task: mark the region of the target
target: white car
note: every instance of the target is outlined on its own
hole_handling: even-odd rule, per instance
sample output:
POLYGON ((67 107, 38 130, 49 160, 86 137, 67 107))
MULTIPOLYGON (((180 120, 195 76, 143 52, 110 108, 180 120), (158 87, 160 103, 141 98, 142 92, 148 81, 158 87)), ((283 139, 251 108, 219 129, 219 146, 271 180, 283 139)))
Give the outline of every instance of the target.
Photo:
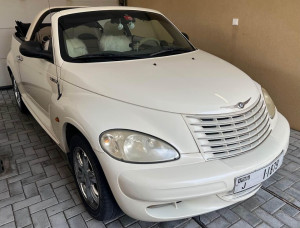
POLYGON ((220 209, 249 198, 257 192, 262 182, 268 178, 280 167, 288 146, 290 129, 287 121, 277 110, 266 90, 237 68, 219 58, 197 49, 189 41, 187 35, 182 33, 161 13, 149 9, 122 7, 73 8, 61 7, 44 10, 39 14, 31 25, 17 22, 17 33, 13 36, 11 50, 7 58, 7 64, 12 80, 18 107, 23 111, 27 108, 44 129, 69 157, 83 202, 91 215, 100 220, 113 218, 120 208, 131 217, 146 221, 166 221, 189 217, 220 209), (50 13, 52 23, 46 23, 50 13))

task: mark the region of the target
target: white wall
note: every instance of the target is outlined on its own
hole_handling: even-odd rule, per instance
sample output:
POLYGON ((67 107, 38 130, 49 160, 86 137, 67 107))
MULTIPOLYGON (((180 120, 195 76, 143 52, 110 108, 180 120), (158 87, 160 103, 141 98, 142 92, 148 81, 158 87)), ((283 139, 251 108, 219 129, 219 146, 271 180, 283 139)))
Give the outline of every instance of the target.
POLYGON ((116 0, 0 0, 0 87, 12 85, 7 71, 6 61, 6 57, 10 49, 11 37, 14 33, 15 19, 26 23, 30 23, 39 11, 40 11, 51 6, 78 5, 83 6, 99 6, 118 5, 120 1, 116 0))

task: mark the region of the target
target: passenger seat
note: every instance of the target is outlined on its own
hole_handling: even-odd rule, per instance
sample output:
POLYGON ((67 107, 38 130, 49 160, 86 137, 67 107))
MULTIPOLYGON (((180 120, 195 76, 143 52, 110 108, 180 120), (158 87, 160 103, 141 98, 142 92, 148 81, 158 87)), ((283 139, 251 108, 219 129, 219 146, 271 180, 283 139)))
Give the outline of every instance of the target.
POLYGON ((91 26, 82 25, 74 28, 71 28, 65 31, 65 36, 69 39, 74 39, 76 38, 82 41, 85 45, 89 54, 99 53, 100 49, 99 45, 99 41, 101 38, 101 32, 99 28, 91 26))
POLYGON ((84 42, 81 40, 77 38, 72 38, 74 39, 67 39, 66 41, 67 51, 70 57, 72 57, 72 58, 88 54, 88 51, 86 46, 84 42))

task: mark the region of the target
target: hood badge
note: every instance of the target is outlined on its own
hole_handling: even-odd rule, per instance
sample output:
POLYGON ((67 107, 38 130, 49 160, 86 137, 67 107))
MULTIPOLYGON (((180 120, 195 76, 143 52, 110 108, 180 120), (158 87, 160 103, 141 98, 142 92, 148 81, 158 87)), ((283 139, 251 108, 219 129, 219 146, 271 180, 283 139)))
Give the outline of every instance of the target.
POLYGON ((237 108, 242 109, 248 104, 251 99, 250 97, 249 99, 243 102, 240 102, 235 105, 231 106, 220 107, 223 108, 231 108, 232 109, 237 108))

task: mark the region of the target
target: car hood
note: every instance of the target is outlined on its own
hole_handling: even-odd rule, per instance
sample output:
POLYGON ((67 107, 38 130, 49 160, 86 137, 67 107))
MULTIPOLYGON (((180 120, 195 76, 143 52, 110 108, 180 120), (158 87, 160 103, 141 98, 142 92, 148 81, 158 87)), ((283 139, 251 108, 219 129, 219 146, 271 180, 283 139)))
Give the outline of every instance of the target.
POLYGON ((260 95, 259 90, 254 81, 239 69, 221 59, 203 51, 198 50, 193 52, 182 54, 155 58, 121 61, 89 63, 72 63, 66 62, 62 65, 61 78, 65 81, 94 93, 132 104, 163 111, 186 114, 200 114, 232 112, 232 108, 223 108, 235 105, 240 102, 244 102, 251 98, 247 105, 250 105, 256 101, 260 95))

